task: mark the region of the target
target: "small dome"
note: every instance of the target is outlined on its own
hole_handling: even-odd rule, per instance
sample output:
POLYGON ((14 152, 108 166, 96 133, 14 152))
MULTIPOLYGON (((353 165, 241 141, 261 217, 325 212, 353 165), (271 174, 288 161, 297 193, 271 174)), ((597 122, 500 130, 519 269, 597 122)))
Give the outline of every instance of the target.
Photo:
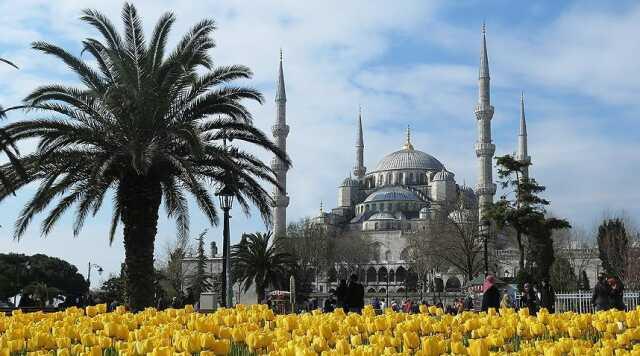
POLYGON ((393 186, 389 187, 385 187, 381 189, 370 194, 365 200, 365 202, 388 201, 419 201, 419 199, 415 192, 409 190, 398 186, 393 186))
POLYGON ((397 220, 394 215, 391 214, 386 212, 379 212, 374 214, 367 220, 397 220))
POLYGON ((341 185, 341 187, 351 187, 358 186, 359 184, 359 182, 357 180, 350 177, 348 177, 344 179, 341 185))
POLYGON ((453 180, 454 176, 454 174, 453 173, 448 171, 443 168, 442 170, 438 172, 433 176, 433 180, 436 181, 449 181, 453 180))

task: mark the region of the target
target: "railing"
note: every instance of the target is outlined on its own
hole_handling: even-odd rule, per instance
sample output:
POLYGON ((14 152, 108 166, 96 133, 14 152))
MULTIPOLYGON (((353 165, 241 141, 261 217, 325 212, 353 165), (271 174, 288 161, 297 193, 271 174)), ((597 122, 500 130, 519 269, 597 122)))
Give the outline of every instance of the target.
MULTIPOLYGON (((590 313, 594 311, 594 307, 591 302, 592 298, 592 291, 577 291, 579 292, 565 293, 556 293, 555 311, 560 312, 571 311, 579 313, 590 313)), ((640 305, 640 292, 635 291, 624 292, 623 301, 627 310, 632 310, 640 305)), ((519 294, 516 298, 516 306, 520 308, 520 297, 519 294)))

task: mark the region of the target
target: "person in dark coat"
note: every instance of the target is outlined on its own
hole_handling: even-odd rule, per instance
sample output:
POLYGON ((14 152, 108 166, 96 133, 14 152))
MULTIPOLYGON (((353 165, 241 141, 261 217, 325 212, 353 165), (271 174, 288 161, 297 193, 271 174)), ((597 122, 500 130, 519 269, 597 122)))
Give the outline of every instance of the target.
POLYGON ((620 310, 625 311, 626 307, 623 300, 624 287, 621 281, 616 277, 612 277, 608 279, 608 283, 610 287, 610 299, 611 307, 620 310))
POLYGON ((347 284, 345 279, 342 279, 339 284, 335 292, 336 297, 337 301, 336 306, 340 308, 344 308, 346 312, 347 310, 348 312, 348 306, 346 305, 347 295, 347 284))
POLYGON ((605 275, 601 274, 594 288, 592 298, 592 304, 595 311, 602 311, 610 309, 611 305, 611 300, 610 302, 611 294, 611 288, 608 283, 605 275))
POLYGON ((336 303, 336 301, 331 294, 325 301, 323 311, 326 313, 330 313, 334 311, 336 303))
POLYGON ((351 312, 360 313, 364 305, 364 286, 358 282, 358 278, 356 274, 352 274, 350 278, 350 282, 347 288, 347 295, 346 302, 348 306, 348 310, 351 312))
POLYGON ((543 280, 540 289, 540 307, 545 308, 551 313, 555 313, 555 292, 553 288, 550 284, 548 280, 543 280))
POLYGON ((481 311, 488 311, 491 307, 498 311, 500 302, 500 293, 496 285, 496 278, 492 275, 488 275, 485 280, 483 284, 483 294, 481 311))
POLYGON ((463 305, 464 309, 464 310, 471 311, 475 310, 474 309, 474 302, 472 293, 470 293, 465 297, 463 305))
POLYGON ((530 315, 536 315, 539 309, 539 299, 530 283, 525 283, 521 297, 521 307, 527 307, 530 315))

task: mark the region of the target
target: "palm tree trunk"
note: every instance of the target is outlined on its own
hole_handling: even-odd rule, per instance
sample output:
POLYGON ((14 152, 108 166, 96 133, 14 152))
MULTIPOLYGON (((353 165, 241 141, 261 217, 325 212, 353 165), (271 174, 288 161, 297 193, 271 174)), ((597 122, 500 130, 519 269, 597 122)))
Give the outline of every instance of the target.
POLYGON ((147 307, 154 306, 153 284, 154 268, 154 243, 157 230, 158 211, 162 196, 160 183, 143 176, 132 176, 123 177, 120 184, 119 193, 122 197, 122 212, 121 217, 124 227, 124 239, 126 272, 125 287, 128 307, 133 311, 140 311, 147 307))
POLYGON ((266 297, 265 286, 261 284, 256 284, 257 303, 259 304, 263 302, 264 301, 266 297))

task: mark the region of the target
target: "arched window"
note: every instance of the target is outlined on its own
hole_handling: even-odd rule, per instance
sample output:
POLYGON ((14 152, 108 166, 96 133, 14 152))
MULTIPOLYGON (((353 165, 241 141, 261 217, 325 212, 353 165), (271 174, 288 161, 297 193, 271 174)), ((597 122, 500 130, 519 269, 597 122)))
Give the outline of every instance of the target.
POLYGON ((378 223, 374 223, 374 230, 378 230, 378 223))
POLYGON ((386 293, 386 289, 385 288, 381 288, 379 291, 379 293, 386 293))
POLYGON ((385 253, 385 259, 386 261, 390 261, 391 259, 391 251, 389 250, 388 249, 385 253))
POLYGON ((389 280, 390 282, 394 282, 395 280, 395 274, 393 269, 390 269, 389 274, 389 280))
POLYGON ((373 288, 369 288, 367 291, 367 293, 374 293, 377 291, 373 288))
POLYGON ((393 174, 389 173, 387 175, 387 183, 388 185, 392 184, 392 175, 393 174))
POLYGON ((409 183, 413 184, 414 182, 414 175, 415 174, 411 173, 409 175, 409 183))
POLYGON ((401 266, 397 268, 395 275, 395 281, 400 283, 404 282, 406 275, 406 271, 404 267, 401 266))
POLYGON ((377 281, 376 277, 377 275, 376 271, 373 267, 369 267, 367 271, 367 283, 373 283, 377 281))
POLYGON ((447 279, 445 287, 446 289, 446 291, 459 291, 461 287, 461 283, 459 279, 455 276, 448 279, 447 279))
POLYGON ((403 184, 404 182, 404 175, 401 171, 398 175, 398 183, 403 184))
POLYGON ((387 270, 385 267, 381 267, 378 271, 378 281, 381 282, 386 282, 387 280, 387 270))

